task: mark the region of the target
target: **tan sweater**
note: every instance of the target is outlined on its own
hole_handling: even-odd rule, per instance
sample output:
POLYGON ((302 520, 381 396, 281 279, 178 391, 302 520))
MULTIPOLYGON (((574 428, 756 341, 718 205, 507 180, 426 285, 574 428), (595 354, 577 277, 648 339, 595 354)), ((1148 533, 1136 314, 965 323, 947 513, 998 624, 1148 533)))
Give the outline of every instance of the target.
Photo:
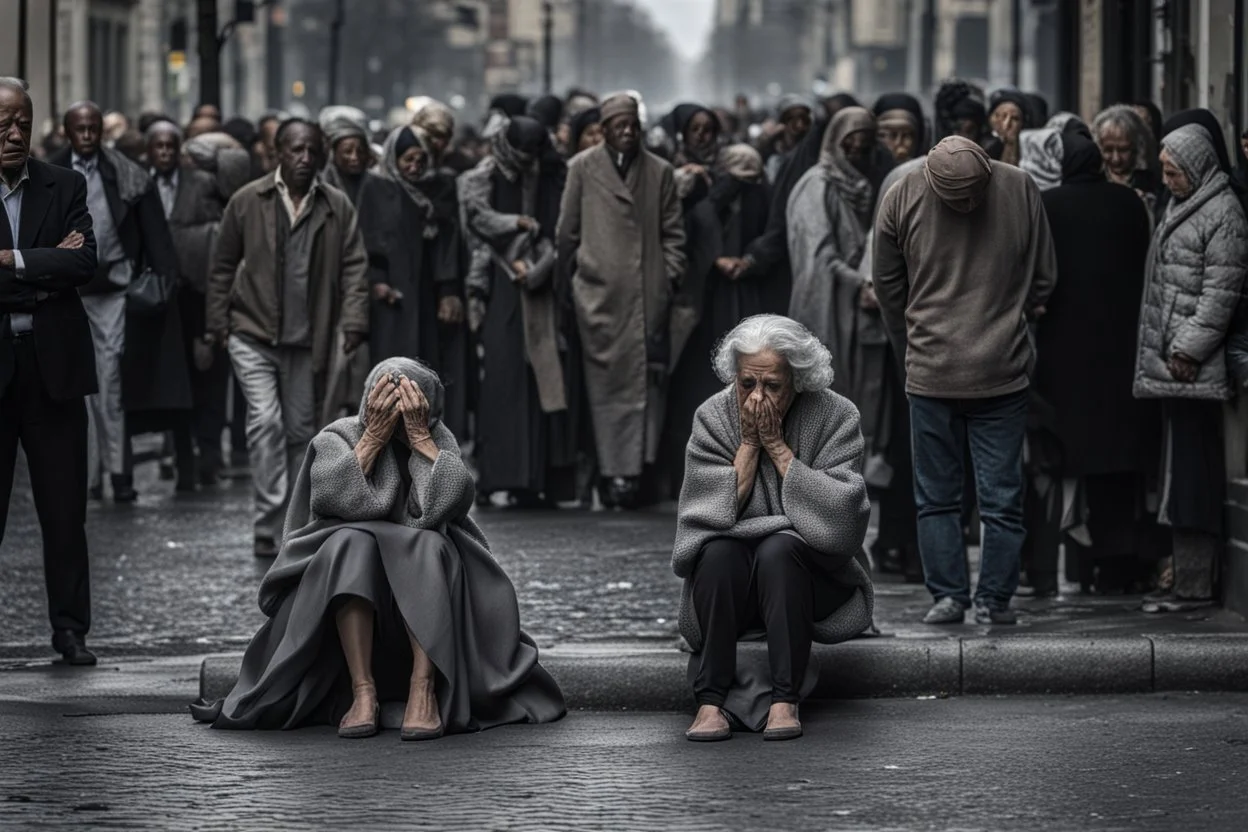
POLYGON ((873 272, 881 312, 895 348, 905 355, 907 393, 936 398, 980 399, 1010 394, 1026 388, 1034 354, 1027 330, 1026 315, 1046 302, 1056 283, 1056 258, 1039 190, 1027 174, 1015 168, 992 161, 980 204, 968 212, 954 209, 932 189, 924 165, 908 173, 882 197, 876 218, 873 272))

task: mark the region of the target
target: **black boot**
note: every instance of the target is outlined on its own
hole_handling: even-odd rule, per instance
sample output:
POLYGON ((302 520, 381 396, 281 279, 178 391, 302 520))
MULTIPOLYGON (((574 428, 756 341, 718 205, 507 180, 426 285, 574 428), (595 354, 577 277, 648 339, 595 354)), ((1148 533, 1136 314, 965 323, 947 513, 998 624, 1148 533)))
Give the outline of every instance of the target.
POLYGON ((111 474, 110 478, 113 490, 113 498, 115 503, 126 504, 137 502, 138 493, 133 486, 133 476, 129 474, 111 474))

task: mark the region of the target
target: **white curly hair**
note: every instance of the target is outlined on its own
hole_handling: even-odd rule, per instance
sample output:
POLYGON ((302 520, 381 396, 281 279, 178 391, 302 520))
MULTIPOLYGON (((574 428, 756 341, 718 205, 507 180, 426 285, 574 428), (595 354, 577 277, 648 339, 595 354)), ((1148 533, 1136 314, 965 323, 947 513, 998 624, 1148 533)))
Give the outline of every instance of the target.
POLYGON ((725 336, 716 347, 713 359, 713 367, 718 378, 725 384, 733 383, 737 375, 739 358, 770 350, 785 358, 792 373, 794 388, 798 393, 830 388, 834 378, 831 353, 804 325, 787 317, 777 315, 765 314, 746 318, 725 336))

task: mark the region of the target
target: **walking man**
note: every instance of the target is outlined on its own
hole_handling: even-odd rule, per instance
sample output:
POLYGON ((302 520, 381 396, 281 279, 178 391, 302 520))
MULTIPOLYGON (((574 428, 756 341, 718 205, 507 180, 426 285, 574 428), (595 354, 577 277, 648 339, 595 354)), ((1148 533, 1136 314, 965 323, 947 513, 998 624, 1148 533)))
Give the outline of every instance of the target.
POLYGON ((279 166, 271 173, 239 190, 230 200, 222 220, 207 292, 205 344, 226 347, 248 405, 247 432, 255 494, 254 550, 257 557, 276 557, 289 495, 306 447, 316 432, 330 356, 341 331, 344 352, 351 354, 367 339, 369 320, 368 260, 355 209, 343 191, 319 183, 317 172, 324 166, 322 133, 315 123, 291 118, 280 126, 275 137, 279 166))
MULTIPOLYGON (((188 374, 182 353, 168 350, 181 342, 180 316, 174 303, 161 315, 148 320, 127 317, 126 289, 145 267, 165 276, 177 276, 178 262, 159 196, 148 172, 115 150, 101 147, 103 117, 100 108, 90 101, 72 104, 64 116, 64 128, 71 145, 48 161, 78 171, 87 179, 87 201, 95 232, 98 262, 96 275, 80 292, 91 326, 95 349, 99 393, 89 399, 89 482, 92 498, 102 499, 104 470, 109 474, 115 503, 133 503, 138 497, 134 488, 128 431, 163 430, 183 424, 191 406, 188 374), (144 426, 127 425, 127 413, 149 412, 144 426)), ((179 448, 179 473, 184 483, 192 478, 189 440, 179 448)))
POLYGON ((87 203, 88 186, 81 175, 29 158, 34 108, 23 81, 0 77, 0 193, 5 221, 0 223, 0 540, 5 530, 19 440, 27 456, 32 495, 40 522, 53 645, 69 665, 93 665, 97 661, 84 642, 90 625, 89 563, 85 529, 87 482, 87 412, 84 398, 97 390, 91 332, 76 288, 90 281, 97 269, 96 250, 87 203))
POLYGON ((960 523, 964 477, 964 456, 968 442, 985 530, 979 579, 974 598, 976 623, 1014 624, 1015 616, 1008 606, 1018 584, 1023 529, 1023 447, 1028 401, 1029 372, 1035 361, 1027 321, 1041 314, 1056 282, 1056 261, 1050 230, 1038 189, 1027 173, 993 160, 974 142, 956 135, 943 141, 927 156, 924 165, 901 178, 880 203, 875 230, 875 287, 882 316, 898 355, 905 355, 906 389, 910 402, 919 542, 927 586, 936 603, 924 620, 934 624, 961 623, 972 601, 960 523))
POLYGON ((633 508, 642 501, 641 478, 646 466, 656 462, 666 403, 667 382, 672 356, 670 318, 673 294, 686 269, 685 236, 682 209, 671 166, 642 147, 638 102, 628 94, 609 97, 601 107, 606 143, 571 160, 557 230, 558 261, 562 264, 562 294, 570 293, 584 349, 584 364, 605 504, 633 508))

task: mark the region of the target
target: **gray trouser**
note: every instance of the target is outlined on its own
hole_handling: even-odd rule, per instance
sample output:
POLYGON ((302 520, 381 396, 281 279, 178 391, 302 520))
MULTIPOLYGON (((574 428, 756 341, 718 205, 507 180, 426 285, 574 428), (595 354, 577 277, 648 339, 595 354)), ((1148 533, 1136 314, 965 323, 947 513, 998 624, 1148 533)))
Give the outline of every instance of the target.
POLYGON ((125 344, 125 321, 126 299, 125 291, 83 296, 82 301, 89 321, 94 347, 99 393, 87 397, 88 423, 88 485, 93 488, 101 485, 103 471, 113 474, 127 474, 125 418, 122 402, 121 359, 125 344))
POLYGON ((254 488, 255 536, 269 538, 280 544, 290 491, 300 468, 305 450, 316 431, 314 383, 311 350, 304 348, 272 347, 231 334, 228 347, 236 378, 247 401, 247 437, 254 488))

